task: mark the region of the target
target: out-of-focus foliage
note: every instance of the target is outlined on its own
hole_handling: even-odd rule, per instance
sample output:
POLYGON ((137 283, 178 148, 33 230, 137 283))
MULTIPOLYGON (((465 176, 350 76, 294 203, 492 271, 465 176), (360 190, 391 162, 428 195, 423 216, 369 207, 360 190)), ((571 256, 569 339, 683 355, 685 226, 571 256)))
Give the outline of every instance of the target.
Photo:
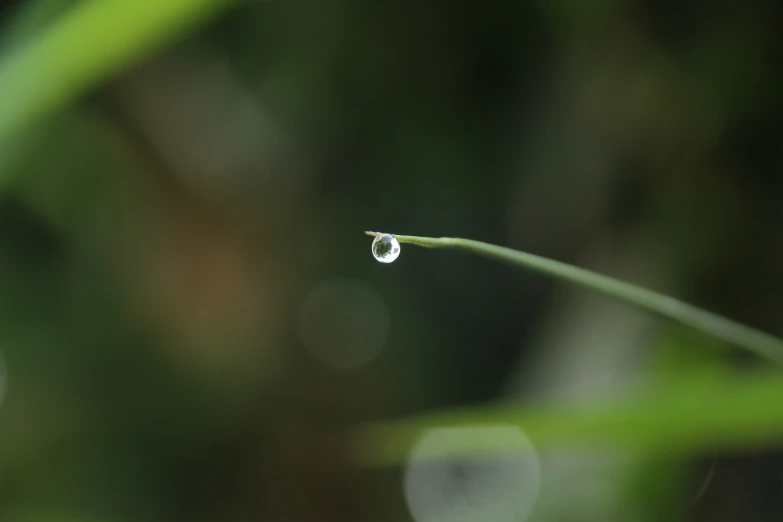
POLYGON ((405 248, 391 266, 374 262, 365 229, 422 235, 470 237, 560 259, 672 294, 782 337, 780 298, 783 287, 781 133, 783 78, 779 24, 783 8, 777 2, 435 2, 144 0, 17 0, 4 3, 0 25, 0 521, 412 520, 507 519, 523 512, 528 520, 778 520, 783 514, 783 460, 775 437, 776 370, 727 346, 596 296, 461 254, 405 248), (527 452, 498 461, 460 458, 434 468, 413 458, 396 468, 368 469, 357 461, 357 425, 415 414, 428 428, 442 425, 441 407, 460 412, 454 430, 428 432, 430 441, 506 442, 527 452), (625 405, 581 432, 563 416, 501 432, 463 430, 496 411, 580 411, 579 404, 618 404, 625 405), (696 429, 712 410, 744 421, 730 453, 696 429), (586 445, 619 418, 618 439, 646 444, 586 445), (705 406, 665 408, 674 393, 705 406), (673 425, 645 424, 656 410, 673 425), (547 429, 569 436, 548 445, 547 429), (767 419, 753 437, 752 414, 767 419), (715 396, 706 387, 722 380, 728 385, 715 396))

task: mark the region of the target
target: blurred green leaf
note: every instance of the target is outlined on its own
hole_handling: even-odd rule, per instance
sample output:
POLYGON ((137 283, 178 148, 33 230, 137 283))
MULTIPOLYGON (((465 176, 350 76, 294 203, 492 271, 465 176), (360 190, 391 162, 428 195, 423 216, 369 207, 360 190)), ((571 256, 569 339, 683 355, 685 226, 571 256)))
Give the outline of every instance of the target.
POLYGON ((83 513, 68 511, 64 512, 51 510, 17 510, 9 512, 7 522, 107 522, 115 522, 115 519, 83 513))
POLYGON ((236 2, 232 0, 90 0, 78 4, 41 32, 28 40, 21 40, 0 55, 0 144, 24 131, 49 113, 67 105, 101 81, 138 61, 236 2))
MULTIPOLYGON (((506 405, 437 413, 409 419, 369 425, 360 429, 358 435, 357 459, 364 465, 375 466, 395 465, 405 461, 409 448, 420 434, 430 428, 484 424, 509 424, 521 427, 536 446, 566 445, 611 447, 618 449, 639 449, 670 454, 701 452, 713 449, 748 447, 775 442, 783 437, 783 377, 778 371, 738 378, 706 379, 683 379, 667 386, 665 390, 630 399, 595 404, 515 407, 506 405)), ((504 451, 508 448, 489 447, 480 441, 470 440, 464 446, 440 448, 433 458, 504 451)))

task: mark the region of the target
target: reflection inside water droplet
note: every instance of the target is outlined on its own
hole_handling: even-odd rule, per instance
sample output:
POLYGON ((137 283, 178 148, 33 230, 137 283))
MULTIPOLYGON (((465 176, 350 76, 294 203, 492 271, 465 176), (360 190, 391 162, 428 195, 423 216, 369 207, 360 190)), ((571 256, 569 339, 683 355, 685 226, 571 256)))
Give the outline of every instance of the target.
POLYGON ((385 263, 391 263, 398 258, 400 251, 400 245, 397 239, 393 236, 389 234, 383 234, 374 238, 372 245, 372 253, 376 260, 385 263))

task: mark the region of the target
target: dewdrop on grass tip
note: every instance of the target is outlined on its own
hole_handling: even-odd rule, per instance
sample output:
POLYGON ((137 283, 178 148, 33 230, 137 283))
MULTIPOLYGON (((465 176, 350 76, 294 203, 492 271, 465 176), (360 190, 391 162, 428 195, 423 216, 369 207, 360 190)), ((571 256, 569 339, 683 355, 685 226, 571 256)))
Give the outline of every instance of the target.
POLYGON ((397 259, 400 253, 400 245, 398 240, 391 234, 381 234, 376 236, 372 243, 372 253, 376 260, 383 263, 390 263, 397 259))

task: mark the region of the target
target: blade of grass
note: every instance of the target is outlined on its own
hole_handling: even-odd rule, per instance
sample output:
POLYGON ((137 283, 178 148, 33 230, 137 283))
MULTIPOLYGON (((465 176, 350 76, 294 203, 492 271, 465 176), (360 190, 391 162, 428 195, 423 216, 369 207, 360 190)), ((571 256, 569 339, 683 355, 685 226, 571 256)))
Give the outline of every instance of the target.
MULTIPOLYGON (((783 364, 783 341, 771 335, 662 294, 594 272, 557 261, 504 247, 467 239, 455 238, 436 238, 394 235, 399 242, 431 248, 443 248, 464 250, 518 267, 538 272, 560 280, 592 290, 635 305, 643 309, 680 322, 708 334, 777 362, 783 364)), ((378 236, 378 232, 365 232, 369 235, 378 236)))
MULTIPOLYGON (((520 427, 538 449, 558 445, 599 446, 617 449, 634 449, 671 454, 730 449, 780 442, 783 435, 783 377, 778 371, 765 375, 754 375, 735 380, 713 379, 710 384, 691 385, 682 382, 656 394, 649 394, 626 400, 582 405, 517 406, 497 405, 434 413, 412 418, 369 424, 358 428, 355 434, 354 456, 358 464, 369 467, 383 467, 405 463, 410 449, 420 434, 431 428, 490 425, 514 425, 520 427)), ((466 439, 463 445, 434 448, 428 458, 453 458, 505 452, 514 449, 487 445, 486 440, 466 439)))
POLYGON ((0 146, 16 135, 25 131, 47 114, 65 106, 106 78, 142 59, 156 49, 172 41, 238 1, 231 0, 86 0, 77 4, 29 40, 17 43, 0 56, 0 146))

